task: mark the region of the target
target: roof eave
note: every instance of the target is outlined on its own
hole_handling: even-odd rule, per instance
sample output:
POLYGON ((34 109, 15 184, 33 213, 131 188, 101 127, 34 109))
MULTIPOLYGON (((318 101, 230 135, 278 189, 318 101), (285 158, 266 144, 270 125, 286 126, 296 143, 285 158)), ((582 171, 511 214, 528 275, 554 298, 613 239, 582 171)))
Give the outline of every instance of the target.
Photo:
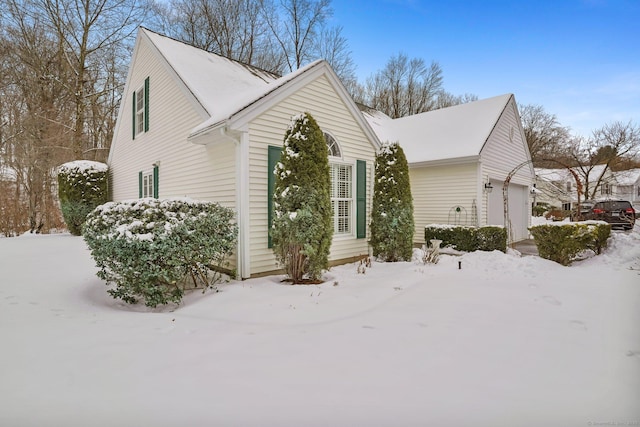
POLYGON ((409 161, 409 168, 433 167, 434 166, 458 165, 465 164, 476 163, 480 161, 481 157, 480 155, 473 155, 469 156, 466 156, 454 158, 441 159, 429 160, 413 162, 409 161))

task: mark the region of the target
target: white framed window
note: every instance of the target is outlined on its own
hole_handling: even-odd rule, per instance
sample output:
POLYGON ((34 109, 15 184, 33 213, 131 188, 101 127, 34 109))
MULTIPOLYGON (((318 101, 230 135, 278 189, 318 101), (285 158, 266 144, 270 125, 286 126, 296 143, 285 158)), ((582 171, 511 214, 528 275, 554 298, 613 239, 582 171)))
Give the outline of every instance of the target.
POLYGON ((154 197, 154 178, 153 171, 142 172, 142 198, 150 198, 154 197))
POLYGON ((353 213, 353 169, 351 165, 346 164, 330 163, 331 173, 331 200, 334 222, 334 234, 351 234, 353 229, 352 221, 353 213))
POLYGON ((603 183, 601 186, 601 195, 611 195, 612 193, 612 186, 611 184, 603 183))
POLYGON ((329 156, 332 157, 341 158, 342 156, 341 150, 339 145, 334 137, 330 134, 326 132, 324 132, 324 137, 328 148, 329 156))
POLYGON ((144 86, 136 91, 136 97, 135 95, 136 102, 135 125, 135 131, 136 135, 145 132, 145 90, 144 86))
POLYGON ((353 190, 353 169, 352 165, 339 162, 342 157, 342 152, 340 146, 335 138, 329 132, 323 132, 328 151, 328 155, 330 159, 331 187, 331 202, 333 214, 334 228, 334 234, 339 235, 345 235, 352 234, 353 228, 354 205, 353 190), (331 158, 338 161, 331 161, 331 158))

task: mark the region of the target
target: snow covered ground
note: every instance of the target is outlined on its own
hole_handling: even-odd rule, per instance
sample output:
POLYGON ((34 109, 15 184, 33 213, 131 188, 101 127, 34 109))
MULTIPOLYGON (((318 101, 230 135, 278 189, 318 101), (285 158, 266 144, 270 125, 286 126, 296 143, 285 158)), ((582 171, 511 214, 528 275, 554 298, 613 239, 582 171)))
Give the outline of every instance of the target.
POLYGON ((615 233, 605 254, 565 267, 534 256, 520 257, 518 253, 482 252, 443 257, 437 265, 375 263, 365 274, 357 274, 355 264, 332 268, 326 283, 316 286, 295 286, 279 283, 280 276, 224 284, 219 293, 191 294, 181 307, 165 311, 125 306, 108 296, 82 239, 68 235, 28 236, 0 239, 0 426, 416 426, 542 426, 640 425, 640 230, 631 233, 615 233))

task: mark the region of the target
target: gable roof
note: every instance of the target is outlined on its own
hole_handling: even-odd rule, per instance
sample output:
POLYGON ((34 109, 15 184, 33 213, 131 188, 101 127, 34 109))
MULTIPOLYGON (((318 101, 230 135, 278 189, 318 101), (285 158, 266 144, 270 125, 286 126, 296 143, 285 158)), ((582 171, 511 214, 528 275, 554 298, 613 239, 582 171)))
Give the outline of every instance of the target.
POLYGON ((190 132, 189 139, 193 139, 234 120, 239 123, 254 116, 267 107, 277 92, 285 92, 285 88, 306 83, 307 79, 315 78, 320 74, 325 74, 374 146, 378 146, 379 142, 376 135, 362 116, 352 100, 327 62, 323 60, 318 60, 282 77, 272 73, 208 52, 141 27, 140 34, 147 38, 204 110, 209 117, 190 132))
POLYGON ((145 28, 141 27, 140 34, 148 39, 168 64, 175 72, 209 116, 221 117, 241 107, 252 92, 258 91, 269 83, 277 80, 279 76, 259 69, 192 46, 159 34, 145 28))
POLYGON ((378 136, 381 141, 400 142, 409 163, 415 163, 478 156, 513 94, 505 94, 499 96, 400 118, 392 119, 382 113, 366 111, 363 114, 378 136))
POLYGON ((632 186, 636 184, 636 183, 640 181, 640 168, 631 169, 622 171, 614 172, 614 176, 616 181, 618 185, 625 186, 632 186))

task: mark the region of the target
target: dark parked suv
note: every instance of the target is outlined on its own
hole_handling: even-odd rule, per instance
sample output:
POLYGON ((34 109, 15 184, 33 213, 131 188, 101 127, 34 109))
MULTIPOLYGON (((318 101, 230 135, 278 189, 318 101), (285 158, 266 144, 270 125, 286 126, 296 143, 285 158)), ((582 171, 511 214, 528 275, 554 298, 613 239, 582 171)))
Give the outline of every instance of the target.
POLYGON ((612 225, 612 227, 620 227, 626 230, 632 230, 635 224, 635 211, 630 202, 619 200, 611 200, 607 201, 595 202, 591 211, 590 219, 606 221, 612 225))

